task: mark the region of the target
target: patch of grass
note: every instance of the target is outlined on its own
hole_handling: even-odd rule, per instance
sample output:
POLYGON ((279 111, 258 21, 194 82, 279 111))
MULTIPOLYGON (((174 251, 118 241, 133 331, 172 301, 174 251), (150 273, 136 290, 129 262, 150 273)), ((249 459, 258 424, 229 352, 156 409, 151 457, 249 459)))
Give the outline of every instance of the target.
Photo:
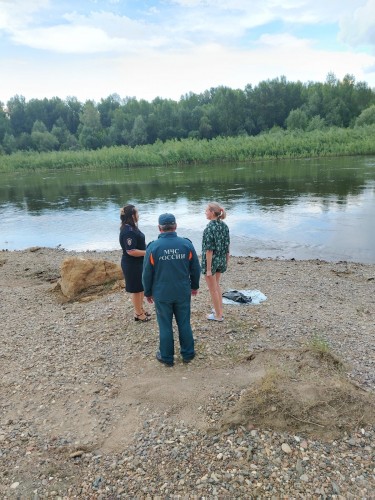
POLYGON ((229 343, 224 345, 223 354, 230 359, 234 360, 238 360, 242 359, 243 355, 243 347, 241 344, 237 344, 232 342, 229 343))
POLYGON ((316 334, 310 339, 309 346, 312 351, 316 353, 321 355, 325 355, 329 353, 330 351, 330 346, 327 340, 323 337, 316 334))
POLYGON ((277 384, 277 381, 281 379, 283 375, 277 368, 273 367, 272 367, 267 370, 267 371, 264 377, 262 378, 260 386, 260 390, 259 392, 265 391, 267 392, 275 389, 277 384))
POLYGON ((199 343, 196 343, 195 346, 195 350, 197 355, 206 356, 207 352, 207 347, 204 341, 199 341, 199 343))
MULTIPOLYGON (((374 425, 375 417, 375 402, 374 395, 359 388, 348 380, 345 374, 339 373, 336 369, 335 360, 332 364, 331 353, 317 354, 305 349, 297 356, 283 356, 281 352, 274 351, 274 359, 264 357, 263 362, 267 362, 265 375, 259 380, 253 383, 244 391, 236 404, 225 412, 219 423, 220 430, 241 426, 267 429, 321 438, 328 441, 357 429, 359 425, 365 427, 374 425), (317 361, 314 365, 314 376, 312 376, 310 361, 317 361)), ((325 344, 320 338, 317 347, 325 349, 325 344)))
POLYGON ((235 137, 216 137, 210 140, 186 138, 179 140, 173 139, 163 142, 158 140, 153 144, 140 145, 133 148, 126 145, 106 147, 94 150, 31 152, 18 151, 10 155, 0 155, 0 171, 8 171, 24 169, 43 170, 83 168, 87 169, 108 168, 121 168, 149 166, 189 165, 199 163, 250 162, 278 159, 284 159, 363 155, 374 155, 374 125, 351 128, 334 127, 307 132, 284 130, 266 132, 255 136, 242 135, 235 137))
POLYGON ((115 285, 119 280, 115 279, 113 279, 107 282, 102 285, 103 286, 103 290, 106 291, 112 290, 115 285))

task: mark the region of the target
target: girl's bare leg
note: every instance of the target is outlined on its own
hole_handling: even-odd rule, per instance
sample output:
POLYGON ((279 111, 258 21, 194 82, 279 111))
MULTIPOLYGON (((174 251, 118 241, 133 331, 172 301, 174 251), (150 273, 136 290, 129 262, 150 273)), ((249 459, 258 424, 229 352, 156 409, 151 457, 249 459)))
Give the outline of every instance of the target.
POLYGON ((222 290, 220 284, 221 273, 217 272, 215 275, 216 279, 216 285, 218 300, 219 305, 220 303, 220 313, 218 317, 221 318, 223 315, 223 309, 222 290))
POLYGON ((215 317, 219 319, 222 318, 223 312, 222 295, 220 286, 219 281, 220 281, 221 273, 217 273, 212 276, 205 276, 206 282, 208 287, 215 312, 215 317))

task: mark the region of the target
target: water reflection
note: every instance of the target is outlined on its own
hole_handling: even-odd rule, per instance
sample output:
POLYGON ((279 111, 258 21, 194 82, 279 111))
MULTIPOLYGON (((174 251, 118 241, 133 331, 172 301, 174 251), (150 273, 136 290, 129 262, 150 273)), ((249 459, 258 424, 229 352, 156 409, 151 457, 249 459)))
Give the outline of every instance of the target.
POLYGON ((53 246, 61 245, 68 249, 118 249, 119 207, 127 202, 132 202, 139 207, 141 218, 140 224, 148 240, 158 237, 156 223, 158 214, 165 211, 175 212, 181 234, 191 238, 199 251, 202 231, 206 224, 204 209, 209 200, 220 200, 227 209, 232 239, 231 252, 235 255, 258 255, 264 257, 322 258, 328 260, 355 260, 365 262, 375 262, 375 243, 373 227, 375 204, 375 162, 373 158, 346 158, 339 159, 260 163, 249 165, 237 164, 181 167, 177 168, 152 168, 55 172, 43 173, 1 174, 0 199, 0 244, 2 248, 19 249, 34 245, 53 246))

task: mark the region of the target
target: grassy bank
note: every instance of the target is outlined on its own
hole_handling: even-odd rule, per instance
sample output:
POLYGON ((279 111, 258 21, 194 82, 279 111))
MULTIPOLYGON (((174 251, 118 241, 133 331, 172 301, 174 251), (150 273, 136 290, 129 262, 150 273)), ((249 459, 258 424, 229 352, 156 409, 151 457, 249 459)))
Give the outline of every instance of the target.
POLYGON ((99 167, 112 168, 167 165, 237 161, 247 162, 252 161, 275 159, 362 155, 375 155, 375 125, 351 129, 333 128, 308 132, 291 132, 279 130, 257 136, 221 137, 210 140, 187 139, 179 141, 175 140, 136 147, 121 146, 92 151, 69 151, 38 153, 34 152, 16 153, 9 156, 0 156, 0 171, 8 171, 22 169, 55 169, 99 167))

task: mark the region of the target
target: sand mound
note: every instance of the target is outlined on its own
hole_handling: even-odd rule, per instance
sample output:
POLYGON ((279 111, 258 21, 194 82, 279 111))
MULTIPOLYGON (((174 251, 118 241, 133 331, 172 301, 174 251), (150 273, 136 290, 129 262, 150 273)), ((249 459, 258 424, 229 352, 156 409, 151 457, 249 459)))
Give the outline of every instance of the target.
POLYGON ((246 361, 252 364, 252 368, 260 364, 268 367, 266 375, 243 392, 238 402, 224 414, 221 423, 221 429, 240 425, 316 437, 323 439, 334 439, 359 427, 365 427, 375 423, 375 397, 354 384, 346 377, 343 364, 328 352, 314 348, 305 350, 263 351, 249 357, 246 361))

